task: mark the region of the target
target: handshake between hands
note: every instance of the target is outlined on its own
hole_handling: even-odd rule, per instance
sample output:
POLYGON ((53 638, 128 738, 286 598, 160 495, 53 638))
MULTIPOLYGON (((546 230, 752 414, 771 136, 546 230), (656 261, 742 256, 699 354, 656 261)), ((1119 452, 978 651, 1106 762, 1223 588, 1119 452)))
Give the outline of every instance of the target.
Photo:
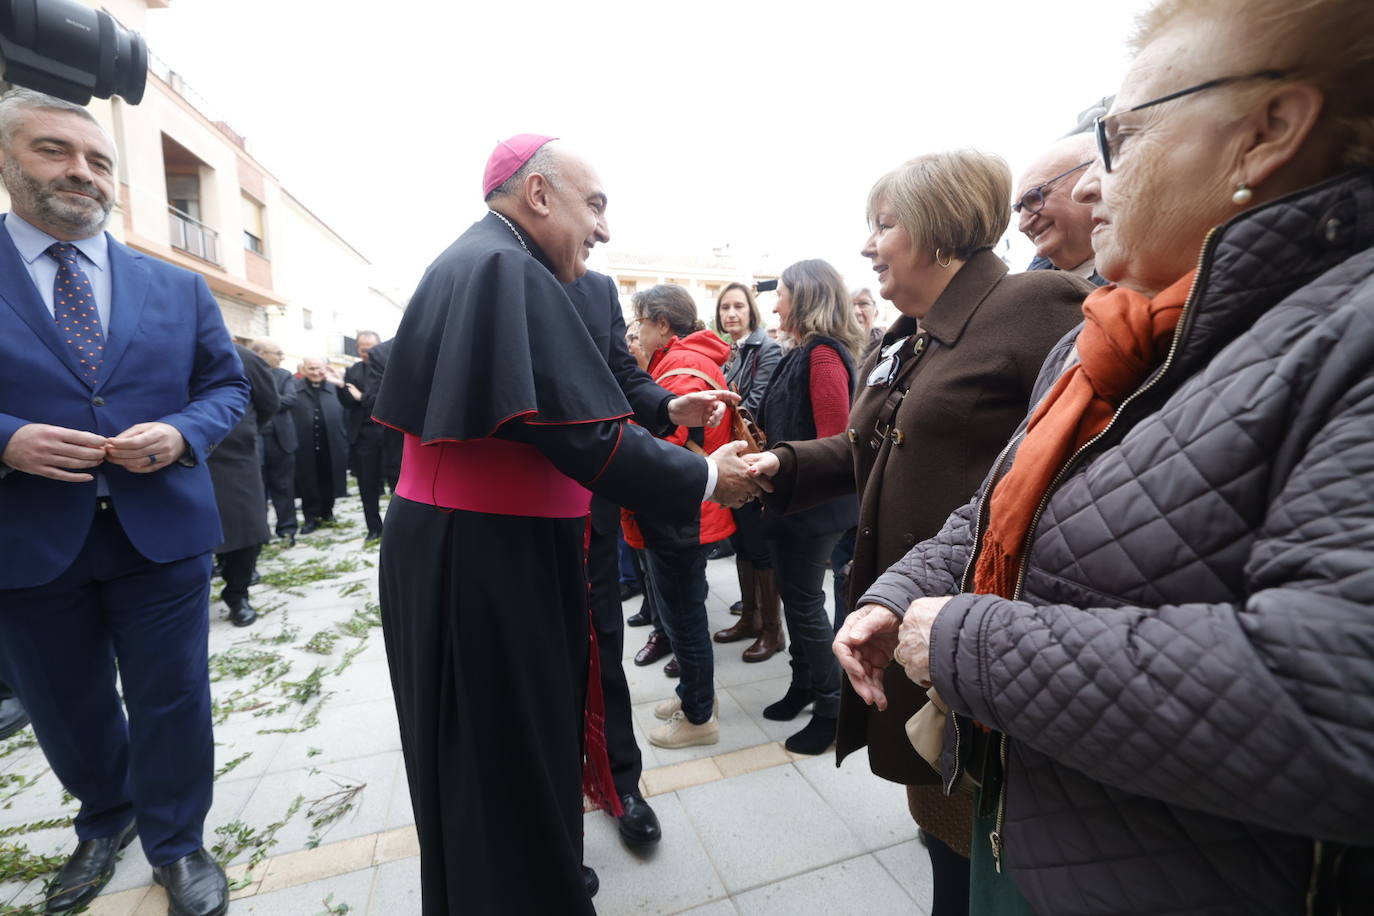
POLYGON ((92 475, 81 471, 107 462, 120 466, 133 473, 147 473, 160 470, 177 461, 186 451, 187 443, 176 427, 160 422, 138 423, 112 438, 85 431, 38 423, 25 424, 14 432, 0 457, 0 462, 15 470, 65 482, 85 482, 93 479, 92 475))

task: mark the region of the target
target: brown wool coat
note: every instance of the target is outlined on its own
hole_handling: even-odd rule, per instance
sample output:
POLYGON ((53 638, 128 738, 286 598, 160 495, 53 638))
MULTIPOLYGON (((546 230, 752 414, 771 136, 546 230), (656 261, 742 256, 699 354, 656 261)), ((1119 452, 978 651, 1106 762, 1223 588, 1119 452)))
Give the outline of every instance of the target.
MULTIPOLYGON (((1010 275, 1001 260, 987 250, 975 254, 952 280, 920 325, 923 352, 901 370, 911 387, 897 409, 891 432, 876 449, 871 444, 877 417, 893 388, 867 388, 867 376, 881 357, 881 350, 869 354, 857 376, 859 387, 846 434, 807 442, 783 443, 778 449, 781 465, 770 502, 786 513, 857 489, 861 502, 854 559, 848 583, 851 596, 863 594, 878 576, 907 553, 914 544, 937 534, 949 513, 969 500, 1026 411, 1031 390, 1046 354, 1057 341, 1081 320, 1081 303, 1093 285, 1067 272, 1044 270, 1010 275)), ((867 708, 844 680, 836 760, 868 744, 871 768, 878 776, 907 785, 938 783, 938 775, 914 752, 904 732, 904 723, 925 700, 924 694, 894 664, 886 676, 889 709, 883 713, 867 708)), ((890 327, 882 346, 917 331, 916 320, 902 316, 890 327)))

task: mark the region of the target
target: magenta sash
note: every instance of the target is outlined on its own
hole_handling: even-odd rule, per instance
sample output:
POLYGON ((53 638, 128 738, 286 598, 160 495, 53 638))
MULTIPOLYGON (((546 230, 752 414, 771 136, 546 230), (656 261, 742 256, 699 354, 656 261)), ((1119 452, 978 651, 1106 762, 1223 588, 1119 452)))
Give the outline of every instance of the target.
POLYGON ((588 515, 591 492, 560 472, 534 445, 493 438, 423 445, 417 437, 406 433, 397 494, 406 499, 438 507, 491 514, 553 518, 574 518, 588 515))

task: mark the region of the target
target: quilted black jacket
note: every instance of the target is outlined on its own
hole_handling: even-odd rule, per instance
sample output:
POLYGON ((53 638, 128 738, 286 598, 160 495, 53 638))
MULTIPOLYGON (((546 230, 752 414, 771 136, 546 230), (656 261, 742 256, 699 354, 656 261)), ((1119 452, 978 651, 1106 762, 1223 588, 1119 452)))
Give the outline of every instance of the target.
MULTIPOLYGON (((1072 459, 1042 507, 1018 600, 963 594, 945 604, 933 633, 933 681, 954 710, 1009 735, 1003 861, 1040 916, 1122 914, 1296 914, 1309 911, 1308 894, 1339 854, 1351 862, 1374 842, 1374 174, 1351 173, 1242 214, 1210 234, 1169 358, 1124 406, 1107 432, 1072 459)), ((860 600, 903 611, 915 596, 961 593, 982 500, 977 498, 950 517, 939 536, 918 545, 860 600)), ((1071 338, 1052 353, 1040 380, 1042 393, 1063 368, 1071 338)), ((983 490, 1010 466, 1019 432, 983 490)), ((946 777, 955 756, 947 741, 946 777)))

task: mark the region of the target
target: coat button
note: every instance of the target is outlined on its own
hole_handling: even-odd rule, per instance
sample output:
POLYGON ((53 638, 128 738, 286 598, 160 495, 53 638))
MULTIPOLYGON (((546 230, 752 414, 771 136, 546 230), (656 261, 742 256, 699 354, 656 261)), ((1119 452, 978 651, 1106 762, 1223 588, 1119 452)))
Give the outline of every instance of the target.
POLYGON ((104 406, 105 400, 100 396, 95 396, 92 400, 92 404, 97 407, 104 406))
POLYGON ((864 527, 861 532, 862 536, 866 538, 873 536, 873 529, 870 527, 864 527))

